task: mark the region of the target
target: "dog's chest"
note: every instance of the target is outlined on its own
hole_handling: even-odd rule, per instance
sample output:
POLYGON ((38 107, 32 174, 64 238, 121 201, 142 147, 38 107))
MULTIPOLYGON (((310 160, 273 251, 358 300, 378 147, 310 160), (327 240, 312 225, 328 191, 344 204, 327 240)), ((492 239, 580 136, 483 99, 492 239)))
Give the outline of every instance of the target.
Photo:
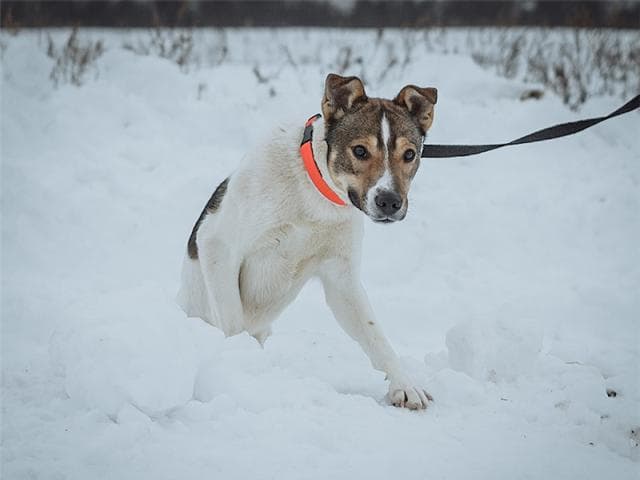
POLYGON ((315 271, 319 263, 330 255, 332 248, 331 236, 323 229, 312 226, 302 226, 290 224, 284 224, 268 231, 259 237, 244 259, 241 267, 239 282, 242 301, 245 309, 262 308, 286 299, 289 295, 293 295, 315 271))

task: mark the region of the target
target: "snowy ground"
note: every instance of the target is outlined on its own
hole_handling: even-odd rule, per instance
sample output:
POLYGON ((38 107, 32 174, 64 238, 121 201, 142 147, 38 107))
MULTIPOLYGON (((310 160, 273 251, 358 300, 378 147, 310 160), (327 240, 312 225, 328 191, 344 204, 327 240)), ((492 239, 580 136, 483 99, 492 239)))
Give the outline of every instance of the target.
MULTIPOLYGON (((332 320, 317 283, 311 283, 277 323, 264 349, 246 335, 229 338, 197 319, 186 319, 174 302, 186 238, 212 188, 232 170, 247 147, 283 118, 304 120, 318 110, 326 65, 273 65, 274 77, 260 84, 250 61, 237 60, 183 71, 172 61, 119 48, 116 33, 105 33, 106 50, 81 87, 62 84, 55 90, 48 76, 53 66, 41 34, 2 35, 2 479, 355 479, 503 479, 636 479, 640 468, 640 295, 640 116, 635 112, 570 138, 462 159, 424 161, 413 188, 409 216, 393 226, 366 224, 363 278, 378 317, 398 352, 436 400, 426 412, 409 412, 385 404, 385 379, 332 320)), ((406 83, 439 87, 439 102, 430 142, 453 143, 507 140, 549 124, 612 111, 621 99, 606 97, 589 101, 579 113, 570 112, 554 95, 525 102, 517 100, 528 85, 495 77, 463 55, 423 54, 375 82, 370 95, 392 96, 406 83)), ((295 51, 309 47, 295 35, 288 46, 295 51)), ((278 47, 265 42, 263 56, 278 47)))

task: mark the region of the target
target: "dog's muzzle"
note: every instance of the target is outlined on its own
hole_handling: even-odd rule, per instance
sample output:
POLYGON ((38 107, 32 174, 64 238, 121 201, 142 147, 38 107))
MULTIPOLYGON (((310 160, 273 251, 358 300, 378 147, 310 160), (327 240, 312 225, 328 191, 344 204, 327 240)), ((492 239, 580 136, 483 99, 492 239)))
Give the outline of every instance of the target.
POLYGON ((399 194, 392 190, 380 190, 375 193, 374 200, 375 207, 373 212, 368 212, 373 221, 380 223, 390 223, 401 220, 405 217, 405 210, 402 208, 404 204, 403 198, 399 194))

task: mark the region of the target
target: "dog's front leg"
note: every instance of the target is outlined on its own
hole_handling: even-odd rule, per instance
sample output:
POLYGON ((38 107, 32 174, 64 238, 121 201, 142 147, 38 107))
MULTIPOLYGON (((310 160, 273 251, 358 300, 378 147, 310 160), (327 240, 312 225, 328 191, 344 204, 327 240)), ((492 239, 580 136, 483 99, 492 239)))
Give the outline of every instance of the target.
POLYGON ((404 371, 400 364, 399 359, 375 320, 368 298, 354 269, 345 265, 348 261, 343 258, 344 262, 337 260, 329 262, 322 271, 321 276, 327 302, 337 320, 344 330, 355 340, 359 343, 371 361, 374 368, 386 373, 390 382, 388 398, 393 405, 415 409, 426 408, 431 397, 422 388, 418 387, 404 371))
POLYGON ((201 266, 208 297, 212 320, 213 324, 222 329, 226 336, 236 335, 245 329, 243 309, 240 295, 239 284, 240 261, 232 246, 219 238, 211 238, 199 246, 201 266))

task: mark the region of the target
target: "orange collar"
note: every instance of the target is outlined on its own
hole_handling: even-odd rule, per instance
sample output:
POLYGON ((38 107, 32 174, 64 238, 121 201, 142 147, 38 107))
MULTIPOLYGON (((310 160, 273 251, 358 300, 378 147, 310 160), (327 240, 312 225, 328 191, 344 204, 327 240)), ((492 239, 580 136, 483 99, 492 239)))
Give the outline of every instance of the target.
POLYGON ((300 153, 306 170, 312 182, 320 193, 331 202, 340 206, 345 206, 346 204, 326 182, 321 173, 314 158, 312 146, 313 123, 322 115, 316 114, 307 120, 304 131, 300 149, 300 153))

